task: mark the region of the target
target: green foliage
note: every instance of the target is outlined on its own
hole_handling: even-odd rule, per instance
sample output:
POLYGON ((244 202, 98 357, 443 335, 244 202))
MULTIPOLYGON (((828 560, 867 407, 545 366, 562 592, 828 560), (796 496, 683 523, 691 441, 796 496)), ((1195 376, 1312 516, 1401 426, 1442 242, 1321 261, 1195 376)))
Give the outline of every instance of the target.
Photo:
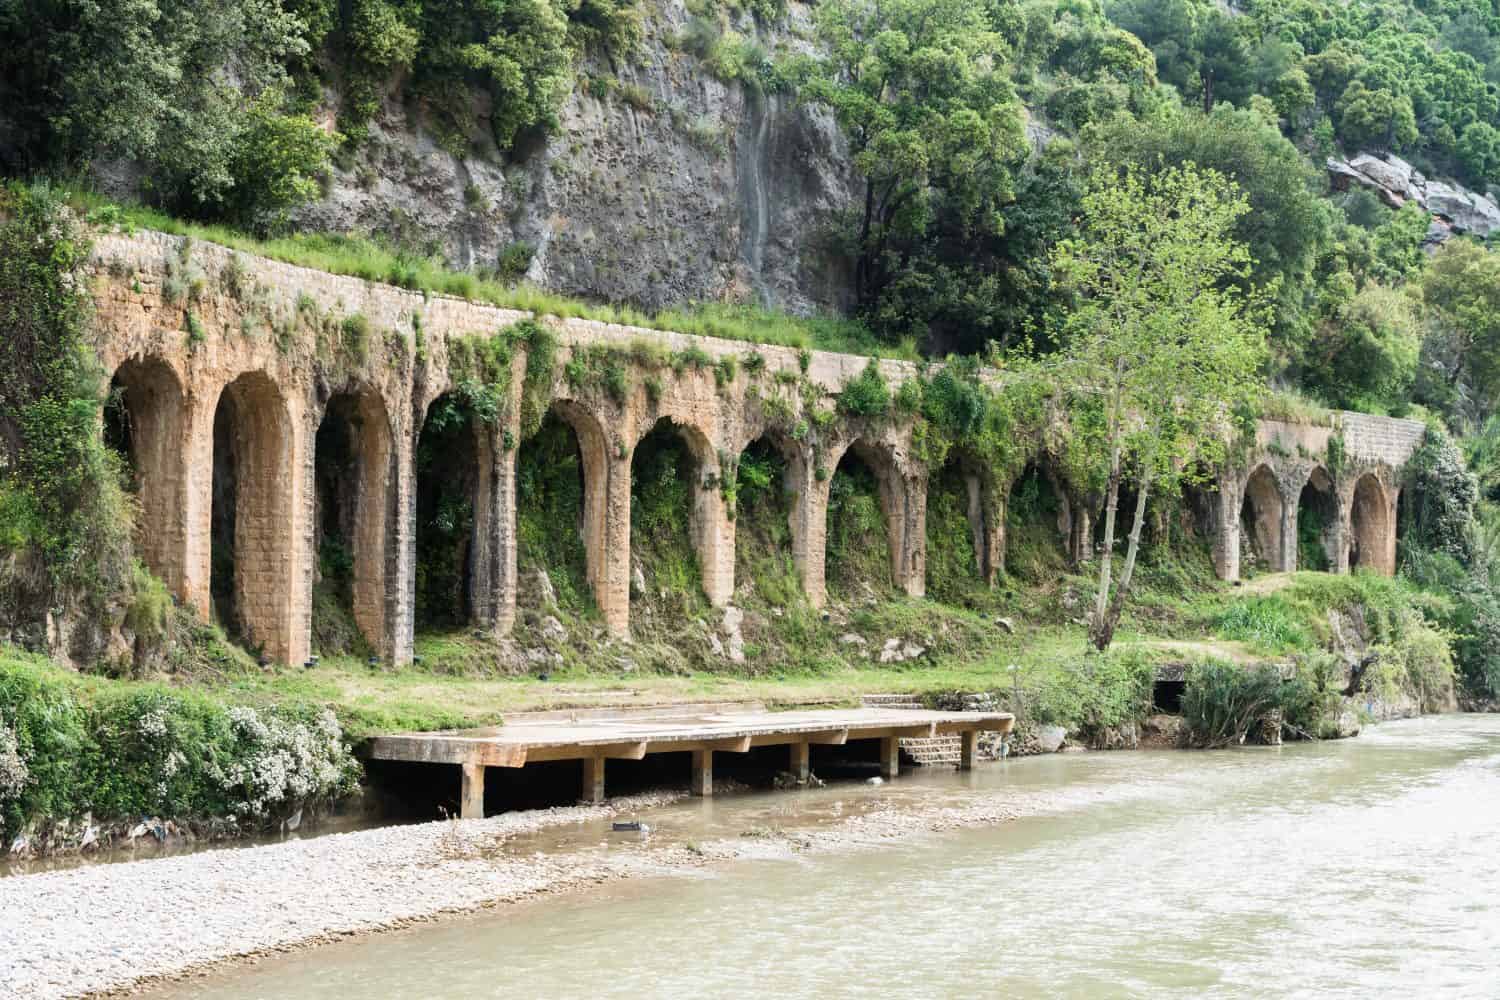
POLYGON ((1349 302, 1339 307, 1320 332, 1318 342, 1312 346, 1310 362, 1306 366, 1309 379, 1336 406, 1370 412, 1399 413, 1405 409, 1415 380, 1422 335, 1421 325, 1408 295, 1372 284, 1365 287, 1349 302))
POLYGON ((878 480, 868 464, 849 453, 840 462, 830 482, 825 559, 825 575, 830 591, 844 597, 858 596, 862 592, 886 593, 891 587, 890 558, 886 524, 882 510, 878 480))
POLYGON ((1089 401, 1081 411, 1097 406, 1103 411, 1103 433, 1087 450, 1109 458, 1103 553, 1091 631, 1100 649, 1107 647, 1131 582, 1149 488, 1157 477, 1169 481, 1191 458, 1211 465, 1224 456, 1222 436, 1215 432, 1225 408, 1236 410, 1253 399, 1264 351, 1264 313, 1232 284, 1249 273, 1250 259, 1246 246, 1234 239, 1234 227, 1249 210, 1248 200, 1224 177, 1214 171, 1169 167, 1148 178, 1130 166, 1101 174, 1084 200, 1085 218, 1080 236, 1059 242, 1052 256, 1053 268, 1074 298, 1058 338, 1065 346, 1056 364, 1058 384, 1089 401), (1134 470, 1137 501, 1129 545, 1117 588, 1111 578, 1119 487, 1127 464, 1134 470))
POLYGON ((263 709, 230 706, 203 694, 146 684, 87 685, 75 676, 40 660, 0 650, 0 830, 8 839, 32 824, 43 834, 48 824, 91 812, 97 822, 138 821, 143 815, 195 820, 224 819, 251 829, 266 825, 306 805, 331 800, 352 791, 360 771, 331 712, 309 706, 263 709))
POLYGON ((1108 653, 1085 655, 1048 678, 1048 683, 1035 685, 1025 700, 1025 709, 1030 720, 1040 724, 1062 724, 1078 730, 1089 740, 1106 730, 1141 717, 1149 709, 1156 670, 1155 665, 1135 651, 1117 651, 1108 653))
POLYGON ((1296 684, 1284 681, 1278 668, 1267 665, 1248 667, 1222 661, 1210 660, 1192 666, 1188 671, 1181 704, 1182 714, 1195 741, 1201 746, 1226 746, 1245 742, 1254 726, 1276 713, 1284 713, 1289 704, 1301 694, 1296 684))
POLYGON ((1000 210, 1013 192, 1013 168, 1023 160, 1026 149, 1019 107, 1008 75, 1009 46, 988 9, 956 0, 873 0, 819 5, 816 14, 819 38, 829 56, 802 66, 803 97, 830 109, 847 135, 854 164, 866 183, 861 207, 842 229, 842 242, 855 262, 854 291, 860 310, 884 338, 924 337, 944 292, 935 289, 979 276, 964 265, 971 251, 962 238, 999 233, 1003 224, 1000 210), (943 248, 944 238, 959 241, 943 248))
POLYGON ((705 604, 698 561, 688 527, 696 492, 699 488, 697 463, 682 439, 669 423, 659 425, 636 445, 631 466, 631 559, 642 567, 647 596, 656 611, 664 606, 678 613, 690 613, 705 604))
POLYGON ((872 359, 859 376, 847 381, 838 395, 836 404, 838 412, 852 418, 878 419, 887 415, 891 407, 891 393, 877 362, 872 359))
POLYGON ((524 500, 518 507, 518 562, 524 569, 539 568, 547 572, 561 608, 578 613, 588 613, 594 605, 588 584, 586 556, 581 529, 583 514, 583 479, 582 460, 575 434, 565 421, 546 411, 536 430, 527 437, 517 457, 517 495, 524 500))
POLYGON ((1091 155, 1108 165, 1135 165, 1142 173, 1174 165, 1216 174, 1235 185, 1249 207, 1233 220, 1231 237, 1247 248, 1249 267, 1242 275, 1224 277, 1245 289, 1255 289, 1276 299, 1278 307, 1273 314, 1273 352, 1285 360, 1296 356, 1305 333, 1302 329, 1313 288, 1315 263, 1330 239, 1331 208, 1317 196, 1321 188, 1317 175, 1288 140, 1260 116, 1225 105, 1207 114, 1191 110, 1165 110, 1141 122, 1120 116, 1089 131, 1086 138, 1091 155))
POLYGON ((1452 240, 1435 254, 1421 276, 1421 290, 1435 328, 1427 347, 1437 377, 1424 382, 1422 399, 1464 418, 1480 421, 1495 411, 1494 401, 1500 393, 1500 255, 1466 240, 1452 240), (1465 400, 1464 395, 1472 395, 1472 403, 1465 400))
POLYGON ((83 270, 89 248, 72 217, 49 189, 11 186, 0 189, 0 278, 0 513, 0 543, 9 564, 0 577, 7 613, 21 619, 70 604, 72 596, 83 596, 97 612, 111 596, 127 591, 131 572, 129 507, 120 487, 121 472, 117 458, 104 447, 97 430, 101 404, 98 365, 87 337, 88 306, 83 270))
POLYGON ((1214 627, 1222 638, 1246 642, 1266 651, 1275 653, 1306 648, 1311 644, 1309 635, 1302 623, 1300 614, 1283 597, 1272 596, 1241 599, 1228 606, 1218 617, 1214 627))
POLYGON ((520 428, 523 439, 539 431, 550 403, 556 374, 556 363, 558 340, 551 328, 530 320, 524 320, 511 328, 512 335, 526 342, 526 364, 523 382, 520 412, 520 428))
POLYGON ((1403 489, 1402 521, 1397 528, 1403 544, 1413 549, 1443 552, 1465 564, 1473 559, 1473 527, 1479 487, 1474 476, 1465 466, 1462 454, 1448 435, 1430 427, 1423 441, 1406 465, 1406 482, 1403 489))

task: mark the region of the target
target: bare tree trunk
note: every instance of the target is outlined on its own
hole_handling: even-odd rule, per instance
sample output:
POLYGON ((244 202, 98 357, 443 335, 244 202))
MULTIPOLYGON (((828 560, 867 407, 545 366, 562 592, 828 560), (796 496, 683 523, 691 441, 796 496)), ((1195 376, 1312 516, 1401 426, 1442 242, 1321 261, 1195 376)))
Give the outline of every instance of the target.
POLYGON ((1143 466, 1142 477, 1139 484, 1132 528, 1120 580, 1108 608, 1092 638, 1097 648, 1102 652, 1109 646, 1119 622, 1132 580, 1144 524, 1148 493, 1152 477, 1149 462, 1143 466))
POLYGON ((1112 569, 1112 556, 1122 461, 1121 429, 1121 409, 1124 363, 1122 358, 1116 362, 1113 395, 1109 416, 1108 435, 1110 443, 1110 469, 1107 492, 1105 522, 1104 550, 1101 557, 1100 572, 1094 611, 1090 623, 1090 635, 1097 646, 1099 641, 1096 637, 1103 628, 1109 601, 1112 569))

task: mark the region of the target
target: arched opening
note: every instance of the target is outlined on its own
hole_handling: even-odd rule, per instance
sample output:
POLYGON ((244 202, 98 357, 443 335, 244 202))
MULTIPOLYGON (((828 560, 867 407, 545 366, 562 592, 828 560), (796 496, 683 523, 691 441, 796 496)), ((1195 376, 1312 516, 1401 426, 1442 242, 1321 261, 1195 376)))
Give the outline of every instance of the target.
POLYGON ((1328 572, 1337 568, 1338 515, 1332 479, 1322 467, 1314 469, 1299 495, 1297 522, 1297 569, 1328 572))
POLYGON ((119 455, 126 488, 135 494, 140 508, 136 535, 139 554, 146 566, 176 591, 182 583, 182 511, 184 394, 175 372, 160 359, 130 360, 119 366, 112 378, 103 414, 104 442, 119 455))
POLYGON ((547 412, 537 433, 522 442, 517 459, 518 562, 521 606, 541 613, 554 601, 559 609, 575 613, 588 613, 596 608, 589 582, 586 522, 587 478, 581 438, 570 423, 554 409, 547 412))
POLYGON ((385 406, 377 393, 368 391, 337 393, 327 404, 315 438, 314 491, 315 568, 312 627, 314 649, 325 655, 344 653, 366 654, 381 647, 385 630, 386 564, 388 529, 392 517, 390 499, 391 432, 385 406))
POLYGON ((1282 544, 1284 509, 1279 486, 1274 475, 1268 466, 1260 465, 1247 480, 1240 512, 1241 566, 1242 574, 1249 575, 1257 570, 1282 571, 1284 567, 1282 544))
POLYGON ((470 405, 456 393, 440 395, 429 407, 419 435, 416 456, 416 541, 414 617, 417 631, 449 631, 467 626, 474 618, 475 604, 474 584, 476 549, 476 527, 481 491, 487 484, 491 458, 481 423, 470 405))
POLYGON ((791 454, 792 444, 771 432, 750 443, 740 455, 735 471, 734 512, 736 528, 735 570, 736 590, 746 597, 753 591, 765 604, 782 607, 802 601, 804 596, 794 557, 791 523, 798 487, 786 455, 791 454))
POLYGON ((1067 541, 1071 532, 1071 508, 1058 480, 1044 460, 1029 462, 1011 485, 1007 507, 1006 569, 1025 583, 1037 584, 1056 579, 1068 569, 1067 541))
POLYGON ((292 533, 289 529, 292 502, 286 474, 292 463, 290 423, 284 400, 274 382, 261 371, 243 374, 222 391, 214 412, 211 516, 210 590, 214 616, 226 632, 272 655, 285 655, 274 644, 288 639, 291 585, 287 577, 292 533))
POLYGON ((950 454, 944 464, 928 481, 926 516, 926 542, 927 594, 937 600, 959 605, 973 605, 980 596, 988 593, 983 563, 985 520, 982 492, 984 485, 982 472, 957 454, 950 454))
POLYGON ((701 611, 706 603, 697 548, 702 529, 698 495, 705 489, 702 472, 706 463, 689 444, 689 431, 664 417, 636 444, 631 461, 631 501, 630 524, 632 577, 631 592, 631 629, 648 629, 668 617, 681 618, 701 611))
POLYGON ((825 578, 829 592, 845 599, 874 596, 893 587, 892 567, 894 560, 891 536, 889 490, 884 481, 892 475, 889 457, 884 451, 856 442, 841 457, 830 484, 826 534, 825 578))
POLYGON ((1350 511, 1351 529, 1349 564, 1351 569, 1362 568, 1389 575, 1394 572, 1394 548, 1391 537, 1392 528, 1389 505, 1383 487, 1374 475, 1367 473, 1356 482, 1350 511))

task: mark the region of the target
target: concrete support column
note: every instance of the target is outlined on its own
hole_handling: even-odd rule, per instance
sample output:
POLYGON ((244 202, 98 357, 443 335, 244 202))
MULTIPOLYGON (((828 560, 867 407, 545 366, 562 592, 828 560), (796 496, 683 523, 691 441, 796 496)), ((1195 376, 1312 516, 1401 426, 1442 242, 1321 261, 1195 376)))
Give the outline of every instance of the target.
POLYGON ((925 595, 926 549, 925 523, 927 492, 927 479, 925 475, 902 476, 903 503, 901 507, 901 525, 897 563, 894 568, 894 583, 910 596, 919 598, 925 595))
POLYGON ((605 798, 605 757, 587 757, 582 759, 582 784, 580 798, 582 802, 594 804, 602 803, 605 798))
POLYGON ((481 440, 478 452, 481 466, 476 487, 472 569, 471 601, 476 625, 496 635, 508 634, 514 623, 516 611, 517 565, 516 449, 505 447, 506 427, 481 426, 475 429, 481 440))
MULTIPOLYGON (((717 478, 710 478, 705 474, 700 480, 693 499, 692 524, 694 541, 700 567, 703 589, 711 604, 716 607, 724 606, 732 600, 735 583, 735 523, 730 518, 717 478)), ((735 475, 734 470, 719 470, 719 475, 735 475)))
POLYGON ((392 478, 389 497, 391 530, 386 553, 386 588, 385 642, 380 653, 386 661, 395 665, 411 663, 414 647, 415 567, 416 563, 415 456, 416 443, 410 428, 401 428, 394 438, 392 478))
POLYGON ((484 791, 485 765, 475 762, 466 762, 461 765, 462 774, 461 783, 460 818, 465 819, 484 819, 484 791))
POLYGON ((1221 475, 1212 502, 1213 532, 1213 560, 1216 574, 1220 580, 1232 581, 1240 578, 1241 539, 1238 513, 1241 501, 1236 477, 1227 473, 1221 475))
POLYGON ((790 758, 789 770, 799 782, 806 782, 810 776, 810 745, 806 743, 791 743, 789 747, 790 758))
POLYGON ((880 738, 880 767, 882 777, 888 780, 897 777, 899 773, 899 739, 894 736, 880 738))
POLYGON ((979 473, 971 473, 965 477, 968 501, 968 517, 979 575, 993 588, 1004 573, 1004 565, 1006 538, 1007 490, 1001 490, 979 473))
POLYGON ((802 488, 797 492, 791 517, 794 560, 800 572, 803 588, 810 604, 815 608, 821 608, 826 602, 826 549, 827 517, 831 483, 831 472, 819 480, 815 469, 808 467, 799 471, 802 488))
POLYGON ((690 787, 691 795, 697 797, 711 797, 713 793, 713 751, 709 749, 692 750, 692 773, 690 787))
POLYGON ((960 737, 961 744, 959 769, 967 771, 974 768, 977 760, 978 742, 978 732, 974 730, 961 732, 960 737))
POLYGON ((188 402, 179 473, 184 484, 183 505, 184 532, 182 573, 178 590, 179 599, 192 608, 200 619, 207 621, 212 618, 211 575, 212 539, 212 502, 214 453, 213 426, 217 395, 212 393, 206 398, 198 395, 188 402))
POLYGON ((622 459, 611 459, 607 462, 601 535, 603 548, 598 561, 598 576, 594 583, 596 601, 611 632, 618 635, 627 633, 629 628, 631 557, 630 534, 631 494, 630 485, 631 463, 628 455, 622 459))

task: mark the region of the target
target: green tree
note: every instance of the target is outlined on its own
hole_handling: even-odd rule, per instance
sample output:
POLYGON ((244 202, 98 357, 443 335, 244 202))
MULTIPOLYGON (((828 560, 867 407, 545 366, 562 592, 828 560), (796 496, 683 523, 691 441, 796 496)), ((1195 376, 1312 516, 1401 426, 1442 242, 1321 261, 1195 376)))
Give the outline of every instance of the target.
POLYGON ((911 286, 942 282, 941 267, 927 267, 939 228, 961 238, 998 232, 1004 224, 1001 209, 1012 195, 1012 170, 1026 155, 1020 108, 1009 81, 1009 45, 986 19, 984 7, 959 0, 851 0, 817 7, 818 33, 829 55, 808 68, 804 98, 830 108, 848 137, 853 164, 864 180, 864 192, 847 236, 855 262, 855 296, 859 307, 884 328, 920 325, 925 319, 923 306, 890 299, 893 286, 903 280, 909 297, 921 291, 911 286))
POLYGON ((1474 395, 1474 408, 1479 419, 1495 411, 1495 399, 1500 390, 1500 256, 1468 240, 1456 239, 1445 244, 1432 258, 1421 276, 1421 291, 1436 328, 1434 332, 1447 389, 1467 388, 1474 395))
POLYGON ((1104 407, 1104 446, 1108 455, 1103 552, 1090 628, 1090 640, 1102 651, 1110 644, 1130 588, 1151 488, 1157 481, 1171 479, 1191 455, 1210 465, 1222 458, 1224 415, 1252 397, 1264 351, 1263 311, 1236 287, 1252 263, 1246 245, 1233 237, 1237 223, 1251 209, 1245 196, 1222 174, 1188 165, 1148 175, 1133 167, 1102 172, 1084 198, 1081 233, 1058 244, 1051 257, 1061 285, 1074 296, 1062 329, 1063 351, 1054 363, 1063 385, 1104 407), (1118 583, 1112 578, 1119 492, 1127 470, 1134 469, 1136 502, 1127 550, 1118 583))
POLYGON ((1334 313, 1322 326, 1308 373, 1326 399, 1339 406, 1368 411, 1399 412, 1407 405, 1415 377, 1421 340, 1421 326, 1410 298, 1404 293, 1372 284, 1365 287, 1334 313))
POLYGON ((1236 217, 1234 239, 1247 245, 1252 263, 1241 285, 1275 292, 1277 300, 1273 345, 1278 364, 1288 365, 1299 355, 1310 330, 1316 287, 1315 266, 1331 240, 1334 210, 1320 194, 1324 182, 1290 141, 1255 112, 1221 105, 1207 116, 1196 110, 1168 110, 1139 121, 1121 116, 1084 134, 1091 158, 1109 165, 1133 164, 1142 170, 1191 164, 1215 171, 1231 180, 1247 197, 1252 210, 1236 217))
POLYGON ((1349 146, 1362 149, 1403 149, 1415 144, 1419 135, 1410 98, 1383 88, 1371 88, 1358 78, 1347 86, 1336 104, 1339 137, 1349 146))
POLYGON ((1459 140, 1456 156, 1470 180, 1477 183, 1483 183, 1500 177, 1500 131, 1487 122, 1480 121, 1472 123, 1464 130, 1459 140))

